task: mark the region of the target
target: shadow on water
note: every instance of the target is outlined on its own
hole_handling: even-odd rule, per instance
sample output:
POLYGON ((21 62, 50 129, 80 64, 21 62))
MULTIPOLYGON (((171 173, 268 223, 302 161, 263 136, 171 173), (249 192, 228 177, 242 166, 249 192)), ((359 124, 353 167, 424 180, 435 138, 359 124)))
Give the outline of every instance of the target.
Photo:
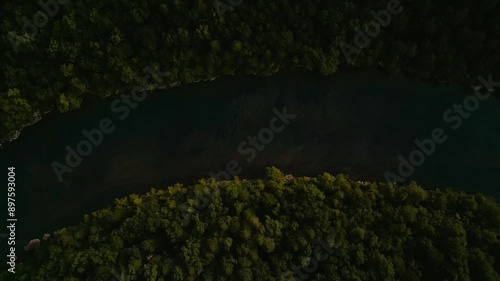
POLYGON ((116 113, 109 108, 114 99, 91 104, 85 109, 67 113, 62 116, 54 114, 24 131, 20 138, 0 151, 0 167, 15 166, 17 174, 17 191, 18 243, 23 245, 29 240, 60 227, 77 223, 84 214, 110 205, 115 198, 134 193, 144 193, 153 187, 164 188, 177 182, 194 183, 197 179, 225 169, 230 160, 238 161, 242 169, 240 178, 262 177, 265 167, 275 165, 287 173, 313 176, 325 171, 332 173, 348 173, 354 179, 384 181, 384 171, 397 173, 399 163, 398 154, 408 159, 408 154, 416 148, 413 140, 430 138, 433 129, 441 126, 449 138, 445 143, 437 145, 435 153, 426 158, 409 178, 426 187, 451 187, 469 192, 480 192, 500 198, 498 171, 500 167, 500 102, 494 98, 481 102, 480 107, 456 130, 452 130, 450 124, 443 121, 443 113, 455 103, 461 103, 467 91, 461 87, 433 85, 403 78, 389 78, 372 71, 338 74, 332 77, 319 77, 312 74, 296 73, 282 73, 266 78, 235 76, 154 93, 132 110, 127 118, 120 120, 122 112, 116 113), (67 145, 75 149, 79 142, 86 139, 80 131, 95 129, 103 118, 110 118, 116 128, 112 133, 104 135, 103 141, 71 172, 63 175, 64 183, 59 183, 51 165, 55 161, 64 164, 67 145), (250 153, 242 154, 237 150, 240 144, 267 126, 274 115, 273 107, 281 111, 284 106, 297 117, 279 133, 249 162, 250 153))

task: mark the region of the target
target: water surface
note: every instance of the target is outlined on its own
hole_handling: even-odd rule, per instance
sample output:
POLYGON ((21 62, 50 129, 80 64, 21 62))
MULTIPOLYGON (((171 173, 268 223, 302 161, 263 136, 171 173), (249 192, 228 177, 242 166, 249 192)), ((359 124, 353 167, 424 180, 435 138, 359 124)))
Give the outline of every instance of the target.
POLYGON ((455 103, 462 103, 468 91, 458 86, 427 84, 402 77, 390 78, 370 71, 338 74, 330 78, 301 73, 281 73, 267 78, 235 76, 153 93, 123 120, 109 108, 115 98, 89 104, 84 109, 59 115, 53 113, 41 122, 24 130, 20 138, 0 151, 0 167, 15 166, 17 174, 17 190, 18 244, 24 245, 29 239, 39 238, 46 232, 78 222, 84 214, 110 205, 115 198, 134 193, 143 193, 153 187, 164 188, 177 182, 192 183, 197 179, 225 169, 230 160, 238 161, 242 168, 240 178, 262 177, 265 167, 274 165, 289 174, 314 176, 322 172, 347 173, 354 179, 384 181, 384 172, 389 171, 396 173, 399 165, 398 155, 406 156, 416 148, 413 140, 429 138, 433 129, 441 127, 448 136, 446 142, 437 146, 435 151, 408 179, 416 181, 424 187, 450 187, 468 192, 480 192, 500 198, 500 178, 498 174, 500 165, 500 101, 494 97, 482 102, 479 107, 457 130, 451 129, 451 124, 443 121, 443 113, 455 103), (55 160, 63 164, 67 145, 74 147, 85 138, 80 131, 97 128, 103 118, 110 118, 116 127, 71 173, 65 174, 60 184, 51 165, 55 160), (297 115, 251 162, 247 161, 248 156, 238 152, 238 145, 268 126, 275 108, 281 111, 286 106, 289 112, 297 115))

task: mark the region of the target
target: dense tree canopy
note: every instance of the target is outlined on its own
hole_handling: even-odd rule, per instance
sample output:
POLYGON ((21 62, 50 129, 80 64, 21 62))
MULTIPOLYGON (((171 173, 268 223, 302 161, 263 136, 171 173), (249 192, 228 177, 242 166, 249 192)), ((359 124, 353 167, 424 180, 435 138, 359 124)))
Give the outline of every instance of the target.
POLYGON ((424 190, 413 182, 403 186, 393 186, 382 183, 353 182, 343 175, 334 176, 325 173, 316 177, 289 178, 276 168, 268 168, 266 179, 221 181, 204 179, 194 186, 175 185, 165 190, 152 190, 144 196, 131 195, 117 200, 114 206, 85 216, 79 225, 56 231, 51 240, 29 254, 17 268, 16 279, 29 281, 78 280, 109 281, 122 275, 131 277, 123 280, 264 280, 269 281, 298 280, 307 275, 308 280, 418 280, 435 281, 470 280, 487 281, 500 280, 500 207, 494 200, 479 194, 470 194, 449 190, 424 190))
POLYGON ((101 2, 80 0, 62 1, 63 5, 52 0, 32 1, 6 0, 0 10, 0 50, 0 142, 11 138, 24 126, 33 122, 46 112, 56 109, 62 112, 78 108, 86 96, 105 97, 138 85, 145 84, 142 80, 146 66, 169 74, 160 84, 167 87, 177 83, 190 83, 236 73, 267 75, 279 70, 300 68, 330 75, 340 68, 379 66, 391 73, 405 72, 413 77, 463 82, 480 74, 499 73, 500 46, 499 5, 498 0, 424 1, 401 0, 402 13, 391 15, 391 20, 382 26, 378 35, 370 39, 368 46, 355 53, 350 60, 346 60, 341 49, 342 42, 356 47, 355 35, 374 19, 374 14, 387 9, 388 3, 397 1, 375 0, 332 1, 328 0, 293 1, 277 0, 208 1, 204 0, 172 1, 125 1, 113 0, 101 2))

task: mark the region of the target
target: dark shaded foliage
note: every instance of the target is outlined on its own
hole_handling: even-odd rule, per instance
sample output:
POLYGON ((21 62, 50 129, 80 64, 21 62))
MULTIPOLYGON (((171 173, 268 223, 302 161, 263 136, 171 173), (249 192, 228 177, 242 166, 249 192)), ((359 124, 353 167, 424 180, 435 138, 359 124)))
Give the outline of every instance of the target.
POLYGON ((32 15, 43 9, 34 1, 7 0, 0 10, 0 32, 3 36, 0 40, 0 142, 9 139, 21 128, 33 122, 46 112, 56 109, 62 112, 80 107, 84 98, 92 96, 105 97, 141 84, 147 64, 170 75, 159 86, 168 86, 178 82, 184 84, 236 73, 268 75, 279 69, 302 69, 315 71, 325 75, 335 73, 338 69, 377 66, 391 73, 405 72, 410 76, 422 79, 467 82, 479 74, 498 73, 500 28, 499 23, 500 6, 497 0, 426 1, 400 1, 404 11, 393 16, 391 21, 349 64, 344 58, 339 45, 343 42, 353 45, 357 27, 361 28, 374 19, 371 13, 386 9, 388 1, 331 1, 321 0, 299 1, 283 1, 245 0, 232 11, 225 11, 223 21, 219 18, 212 2, 203 0, 173 1, 69 1, 34 34, 28 27, 28 34, 23 34, 24 18, 32 22, 32 15), (11 40, 16 45, 15 52, 11 40))

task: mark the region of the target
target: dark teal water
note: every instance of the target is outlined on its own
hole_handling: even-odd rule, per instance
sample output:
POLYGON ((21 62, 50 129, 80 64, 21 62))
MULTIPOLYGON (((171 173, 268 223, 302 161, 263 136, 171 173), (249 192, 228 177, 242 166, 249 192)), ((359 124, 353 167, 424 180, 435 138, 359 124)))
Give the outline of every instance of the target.
POLYGON ((455 103, 461 103, 469 92, 458 86, 442 86, 414 81, 403 77, 391 78, 371 72, 359 72, 320 78, 312 74, 282 73, 266 78, 236 76, 153 93, 123 120, 109 108, 114 99, 90 103, 82 110, 67 113, 63 115, 52 114, 41 122, 23 131, 21 137, 0 151, 0 166, 5 172, 0 174, 6 180, 8 166, 16 166, 17 184, 18 252, 29 239, 37 238, 58 228, 77 223, 84 214, 111 205, 114 199, 132 193, 143 193, 153 187, 164 188, 177 182, 192 183, 201 177, 208 177, 210 172, 223 170, 230 160, 238 161, 242 169, 241 178, 263 177, 265 167, 273 165, 280 168, 287 174, 314 176, 323 172, 348 173, 353 179, 384 181, 384 172, 389 171, 396 173, 399 165, 398 154, 406 158, 416 147, 413 140, 429 138, 433 129, 441 127, 448 136, 408 179, 416 181, 424 187, 451 187, 469 192, 479 192, 500 198, 500 101, 494 97, 481 102, 478 109, 456 130, 451 129, 451 124, 443 121, 443 113, 455 103), (104 136, 103 142, 70 173, 63 175, 64 182, 59 183, 51 165, 55 161, 64 163, 66 145, 74 148, 84 137, 80 131, 96 128, 102 118, 110 118, 116 128, 113 132, 104 136), (238 150, 239 144, 269 125, 274 108, 281 110, 284 106, 297 117, 249 162, 238 150))

